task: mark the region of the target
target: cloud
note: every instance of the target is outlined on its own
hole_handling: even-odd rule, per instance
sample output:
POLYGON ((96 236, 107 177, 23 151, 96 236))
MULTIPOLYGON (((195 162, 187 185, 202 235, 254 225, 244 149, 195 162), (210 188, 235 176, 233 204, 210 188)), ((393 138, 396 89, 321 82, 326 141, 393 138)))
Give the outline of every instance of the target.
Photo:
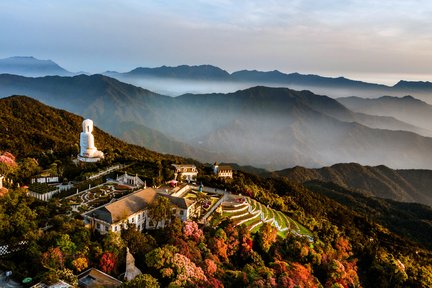
POLYGON ((5 0, 0 3, 0 44, 2 57, 21 54, 54 59, 70 70, 88 70, 92 72, 100 72, 107 69, 128 70, 138 66, 149 66, 210 63, 232 71, 245 68, 270 70, 277 69, 288 72, 323 73, 328 75, 364 73, 429 73, 432 59, 432 39, 430 35, 432 3, 428 1, 388 1, 330 0, 326 1, 296 0, 291 1, 271 0, 263 2, 258 0, 242 1, 217 0, 209 1, 140 1, 136 0, 122 1, 106 0, 82 1, 19 1, 5 0))

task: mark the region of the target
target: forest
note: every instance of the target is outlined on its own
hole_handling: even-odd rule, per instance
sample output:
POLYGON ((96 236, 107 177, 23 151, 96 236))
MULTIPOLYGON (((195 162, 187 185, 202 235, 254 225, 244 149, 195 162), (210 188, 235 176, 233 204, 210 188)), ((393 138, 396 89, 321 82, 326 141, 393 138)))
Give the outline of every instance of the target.
POLYGON ((173 156, 156 153, 137 146, 129 145, 97 130, 95 134, 107 156, 103 162, 87 166, 74 166, 71 158, 80 128, 80 118, 67 112, 47 107, 31 99, 18 97, 7 100, 11 108, 0 115, 1 127, 6 133, 0 147, 0 170, 9 179, 3 183, 9 190, 0 200, 0 246, 7 245, 12 254, 0 256, 0 270, 13 270, 17 280, 29 277, 47 284, 61 280, 77 285, 77 274, 92 266, 116 277, 121 277, 125 270, 126 247, 135 258, 135 264, 144 274, 131 281, 123 283, 125 287, 432 287, 432 253, 428 236, 432 234, 430 226, 430 211, 423 207, 424 215, 411 213, 411 222, 404 222, 402 211, 419 210, 417 204, 395 204, 391 206, 385 200, 362 196, 354 192, 331 183, 297 183, 275 175, 264 177, 237 170, 232 180, 217 179, 212 172, 211 165, 173 156), (281 211, 301 223, 313 233, 313 242, 290 233, 285 239, 278 237, 273 226, 265 225, 255 234, 216 215, 204 227, 192 221, 181 222, 174 217, 167 227, 140 233, 131 224, 119 234, 101 235, 85 227, 82 216, 75 212, 58 197, 46 202, 41 202, 26 195, 24 187, 32 176, 48 169, 54 170, 70 180, 84 180, 87 173, 115 163, 134 163, 134 172, 155 185, 171 179, 167 169, 171 163, 195 163, 199 171, 198 181, 209 187, 216 187, 251 197, 265 205, 281 211), (411 223, 424 223, 422 231, 413 228, 411 223), (51 139, 41 143, 34 138, 43 137, 51 139), (25 122, 13 122, 17 115, 25 122), (392 207, 385 211, 383 207, 392 207))

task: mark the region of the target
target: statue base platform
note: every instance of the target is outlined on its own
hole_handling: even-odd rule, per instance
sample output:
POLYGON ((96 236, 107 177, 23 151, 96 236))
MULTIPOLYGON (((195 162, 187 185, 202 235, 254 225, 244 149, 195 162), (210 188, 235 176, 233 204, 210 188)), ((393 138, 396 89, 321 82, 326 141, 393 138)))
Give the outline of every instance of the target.
POLYGON ((95 157, 85 157, 78 155, 77 159, 82 162, 85 162, 94 163, 99 161, 103 158, 95 157))

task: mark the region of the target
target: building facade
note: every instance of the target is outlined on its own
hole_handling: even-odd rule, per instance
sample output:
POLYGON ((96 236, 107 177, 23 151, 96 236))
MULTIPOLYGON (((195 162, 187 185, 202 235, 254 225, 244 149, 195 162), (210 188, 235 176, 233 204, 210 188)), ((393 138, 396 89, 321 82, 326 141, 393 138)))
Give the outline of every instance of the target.
POLYGON ((216 161, 213 165, 213 170, 214 174, 216 174, 218 178, 233 178, 233 170, 231 166, 225 165, 218 165, 216 161))
POLYGON ((191 164, 172 164, 175 170, 174 172, 175 178, 176 179, 180 181, 184 181, 191 182, 196 181, 198 173, 198 171, 195 165, 191 164))
POLYGON ((110 231, 115 232, 120 232, 123 228, 127 228, 129 224, 135 225, 139 231, 146 229, 154 229, 158 227, 162 227, 166 224, 163 220, 159 222, 153 221, 148 215, 148 206, 158 197, 167 197, 170 201, 172 205, 172 215, 184 221, 188 220, 195 203, 192 200, 158 193, 154 188, 146 188, 127 195, 112 203, 107 204, 84 214, 84 218, 89 222, 91 229, 98 230, 101 234, 105 234, 110 231))

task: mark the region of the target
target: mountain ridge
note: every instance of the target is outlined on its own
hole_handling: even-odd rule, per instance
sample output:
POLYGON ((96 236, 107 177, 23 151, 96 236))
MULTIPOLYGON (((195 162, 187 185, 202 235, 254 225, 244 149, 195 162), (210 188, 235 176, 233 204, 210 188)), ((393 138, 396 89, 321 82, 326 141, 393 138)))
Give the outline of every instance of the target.
POLYGON ((0 74, 15 74, 34 77, 59 75, 60 76, 70 76, 74 74, 68 71, 51 60, 41 60, 36 58, 32 56, 14 56, 8 58, 0 59, 0 74))
POLYGON ((352 96, 354 97, 337 98, 336 100, 338 101, 349 109, 356 112, 365 113, 371 115, 394 117, 406 123, 425 129, 431 129, 432 117, 432 105, 429 104, 423 101, 410 96, 400 97, 384 96, 377 98, 362 98, 352 96))
MULTIPOLYGON (((176 80, 189 81, 200 80, 194 85, 199 85, 200 81, 205 80, 216 83, 220 82, 235 87, 240 83, 243 83, 242 88, 259 85, 272 86, 281 86, 294 88, 297 90, 308 89, 319 94, 328 94, 337 97, 345 97, 356 95, 364 97, 368 97, 387 94, 395 96, 404 96, 408 94, 414 95, 431 102, 429 95, 432 91, 432 86, 429 82, 401 80, 393 85, 387 85, 351 79, 342 76, 336 77, 331 77, 312 74, 302 74, 297 72, 289 73, 285 73, 278 70, 267 71, 251 70, 241 70, 230 73, 216 66, 208 65, 182 65, 178 66, 164 66, 152 68, 144 67, 138 67, 127 72, 111 72, 107 74, 120 80, 139 86, 145 85, 147 77, 164 81, 176 80), (223 71, 223 76, 219 75, 215 77, 207 73, 203 67, 211 67, 218 70, 223 71), (197 77, 187 77, 196 74, 207 75, 198 79, 197 77), (181 70, 187 71, 187 73, 177 73, 181 70), (162 69, 166 72, 163 74, 159 73, 162 69), (145 73, 137 73, 137 71, 145 71, 145 73)), ((176 95, 184 94, 176 92, 176 95)), ((236 90, 232 88, 229 92, 236 90)), ((159 90, 154 88, 151 90, 159 90)))
MULTIPOLYGON (((297 72, 285 73, 278 70, 269 71, 247 70, 240 70, 230 73, 219 67, 207 64, 197 65, 161 66, 152 68, 139 66, 127 72, 105 71, 103 74, 134 85, 144 87, 152 84, 151 90, 164 94, 180 95, 195 89, 199 93, 209 92, 209 88, 214 92, 222 89, 226 92, 231 92, 238 88, 245 88, 258 85, 291 87, 297 90, 308 89, 319 94, 327 94, 336 97, 346 97, 354 95, 366 97, 389 94, 395 96, 402 96, 410 94, 432 103, 429 96, 432 91, 432 83, 428 81, 413 81, 401 80, 393 86, 357 80, 347 78, 342 76, 336 77, 331 77, 312 74, 302 74, 297 72), (171 80, 192 82, 187 85, 168 85, 171 80), (201 84, 207 81, 214 83, 210 86, 201 84)), ((15 56, 0 60, 0 73, 13 74, 34 77, 51 75, 68 76, 79 74, 70 72, 51 60, 40 60, 30 56, 15 56), (44 67, 47 65, 52 68, 44 67), (35 68, 39 66, 39 70, 35 68)))
MULTIPOLYGON (((186 94, 175 98, 162 95, 101 75, 80 75, 71 77, 48 76, 40 78, 31 78, 2 74, 0 78, 0 97, 16 94, 30 95, 46 103, 93 119, 98 122, 101 128, 117 135, 122 135, 119 126, 124 122, 133 122, 168 136, 159 141, 147 141, 156 145, 162 141, 174 141, 164 146, 172 150, 163 150, 161 145, 148 148, 195 158, 206 162, 223 161, 256 166, 269 169, 281 169, 296 165, 319 167, 336 163, 353 161, 371 165, 383 163, 395 168, 429 168, 430 164, 428 151, 432 150, 432 139, 402 130, 410 128, 407 124, 386 118, 356 114, 332 98, 314 94, 309 91, 297 91, 286 88, 275 88, 259 86, 231 93, 195 94, 186 94), (207 159, 202 158, 203 151, 207 152, 207 159), (388 130, 393 125, 395 130, 388 130), (178 145, 179 142, 187 145, 178 145)), ((148 137, 155 137, 162 134, 150 132, 148 137)), ((139 140, 138 134, 135 133, 132 138, 139 140)))
POLYGON ((357 163, 339 163, 331 166, 314 169, 310 169, 298 166, 291 168, 273 172, 272 174, 299 183, 307 183, 313 181, 318 181, 331 182, 348 189, 354 189, 358 192, 364 195, 390 199, 402 202, 414 202, 426 204, 432 207, 432 194, 429 188, 432 184, 432 171, 419 169, 409 169, 395 170, 383 165, 375 166, 363 166, 357 163))

